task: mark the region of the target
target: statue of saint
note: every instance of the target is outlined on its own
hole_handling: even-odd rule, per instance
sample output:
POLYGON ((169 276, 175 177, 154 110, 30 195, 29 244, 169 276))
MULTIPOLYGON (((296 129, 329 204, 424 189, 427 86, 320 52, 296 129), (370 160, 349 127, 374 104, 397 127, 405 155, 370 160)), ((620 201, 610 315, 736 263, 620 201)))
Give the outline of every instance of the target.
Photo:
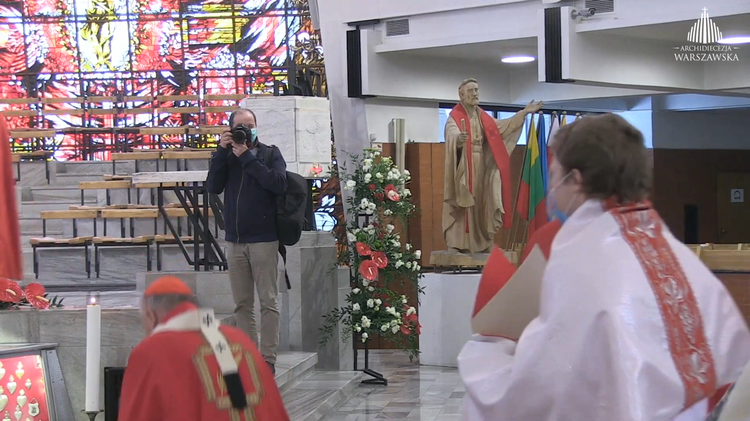
POLYGON ((512 212, 510 156, 518 140, 528 114, 538 112, 544 103, 533 101, 509 119, 499 120, 493 118, 479 107, 479 87, 476 79, 466 79, 459 86, 460 103, 453 108, 445 127, 445 176, 442 224, 445 239, 450 251, 469 254, 490 252, 494 246, 494 237, 501 227, 510 228, 512 221, 512 212))

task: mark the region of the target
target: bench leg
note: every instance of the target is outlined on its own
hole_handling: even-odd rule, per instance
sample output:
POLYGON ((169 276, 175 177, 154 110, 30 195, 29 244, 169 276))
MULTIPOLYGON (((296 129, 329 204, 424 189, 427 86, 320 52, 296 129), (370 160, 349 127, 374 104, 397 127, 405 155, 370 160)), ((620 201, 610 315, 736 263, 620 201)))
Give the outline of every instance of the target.
POLYGON ((36 246, 32 246, 33 266, 35 275, 35 279, 39 279, 39 266, 38 261, 37 248, 36 246))
POLYGON ((156 243, 156 256, 157 266, 157 270, 159 273, 162 269, 162 257, 160 245, 159 243, 156 243))
POLYGON ((50 178, 49 163, 49 159, 47 158, 45 158, 45 172, 47 184, 50 184, 50 178))
POLYGON ((101 278, 100 277, 100 251, 98 245, 94 245, 94 256, 95 264, 94 262, 95 270, 95 274, 97 279, 101 278))
POLYGON ((91 265, 89 253, 89 247, 87 244, 84 248, 85 258, 85 265, 87 276, 87 278, 91 278, 91 265))
POLYGON ((147 243, 146 246, 147 267, 147 272, 151 272, 152 270, 151 248, 151 247, 150 243, 147 243))
POLYGON ((16 181, 20 182, 21 178, 21 166, 19 161, 16 166, 16 169, 17 177, 16 181))

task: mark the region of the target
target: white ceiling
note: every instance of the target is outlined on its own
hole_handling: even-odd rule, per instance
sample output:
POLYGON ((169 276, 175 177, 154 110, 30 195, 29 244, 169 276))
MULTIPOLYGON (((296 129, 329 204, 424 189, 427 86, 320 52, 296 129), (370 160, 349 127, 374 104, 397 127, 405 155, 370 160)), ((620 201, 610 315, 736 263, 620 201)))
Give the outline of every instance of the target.
MULTIPOLYGON (((665 24, 631 27, 600 31, 596 31, 596 33, 603 32, 603 33, 644 39, 648 39, 681 43, 685 43, 687 39, 687 35, 695 21, 672 22, 665 24)), ((722 17, 710 17, 722 32, 724 36, 743 34, 750 36, 750 14, 737 15, 722 17)))
MULTIPOLYGON (((479 62, 482 63, 501 64, 501 57, 508 55, 526 55, 537 56, 537 42, 536 38, 522 38, 524 39, 505 40, 461 45, 410 50, 396 53, 407 54, 411 56, 457 60, 461 60, 475 63, 479 62)), ((513 66, 519 66, 515 63, 513 66)))

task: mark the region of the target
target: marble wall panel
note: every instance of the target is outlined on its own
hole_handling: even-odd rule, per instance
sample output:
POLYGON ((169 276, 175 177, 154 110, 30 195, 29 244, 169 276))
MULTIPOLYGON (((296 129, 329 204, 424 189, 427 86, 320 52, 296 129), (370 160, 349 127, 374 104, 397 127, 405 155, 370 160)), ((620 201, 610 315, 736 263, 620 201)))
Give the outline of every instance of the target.
POLYGON ((296 128, 297 154, 296 161, 300 162, 315 163, 319 163, 325 166, 331 162, 331 134, 330 111, 326 109, 322 110, 310 109, 303 108, 297 110, 296 117, 296 128))
POLYGON ((14 311, 6 311, 0 312, 0 343, 16 343, 39 342, 39 312, 35 310, 25 309, 14 311))
MULTIPOLYGON (((44 162, 36 162, 31 161, 27 162, 21 162, 20 165, 21 172, 20 185, 25 186, 46 186, 48 183, 45 174, 45 166, 44 162)), ((49 162, 50 182, 54 184, 56 176, 55 162, 49 162)), ((17 170, 15 162, 13 165, 13 170, 14 178, 17 174, 17 170)))

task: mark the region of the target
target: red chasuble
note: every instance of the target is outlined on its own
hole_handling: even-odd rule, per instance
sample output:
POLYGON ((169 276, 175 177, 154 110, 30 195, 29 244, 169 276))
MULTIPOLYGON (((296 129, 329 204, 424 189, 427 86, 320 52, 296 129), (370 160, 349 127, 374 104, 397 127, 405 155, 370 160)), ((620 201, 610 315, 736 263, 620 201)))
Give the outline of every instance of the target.
MULTIPOLYGON (((288 421, 289 417, 285 409, 273 375, 257 349, 247 336, 238 329, 221 325, 220 330, 226 338, 233 352, 247 397, 248 407, 242 410, 233 409, 216 358, 200 331, 166 331, 149 336, 134 349, 130 356, 124 379, 118 420, 158 421, 288 421)), ((188 304, 179 307, 169 316, 173 317, 196 307, 188 304)))
MULTIPOLYGON (((503 227, 509 229, 512 224, 512 199, 510 163, 510 158, 505 145, 501 134, 495 123, 495 120, 479 107, 477 107, 477 111, 480 117, 486 139, 489 144, 501 176, 503 205, 505 212, 503 216, 503 227)), ((468 173, 468 186, 469 190, 473 195, 473 171, 472 138, 471 127, 469 117, 467 112, 461 104, 457 104, 452 110, 450 115, 460 128, 463 129, 461 122, 463 119, 466 123, 466 131, 468 135, 468 140, 465 146, 466 150, 468 173)), ((468 212, 466 218, 466 228, 468 233, 468 212)))
POLYGON ((554 219, 544 225, 533 233, 530 238, 523 251, 520 262, 523 263, 523 262, 537 244, 545 257, 548 261, 551 250, 552 243, 557 233, 562 226, 560 220, 554 219))
POLYGON ((9 130, 4 116, 0 115, 0 161, 0 195, 4 198, 0 202, 0 248, 2 252, 0 256, 0 277, 18 280, 23 279, 19 226, 15 189, 15 181, 9 139, 9 130))

